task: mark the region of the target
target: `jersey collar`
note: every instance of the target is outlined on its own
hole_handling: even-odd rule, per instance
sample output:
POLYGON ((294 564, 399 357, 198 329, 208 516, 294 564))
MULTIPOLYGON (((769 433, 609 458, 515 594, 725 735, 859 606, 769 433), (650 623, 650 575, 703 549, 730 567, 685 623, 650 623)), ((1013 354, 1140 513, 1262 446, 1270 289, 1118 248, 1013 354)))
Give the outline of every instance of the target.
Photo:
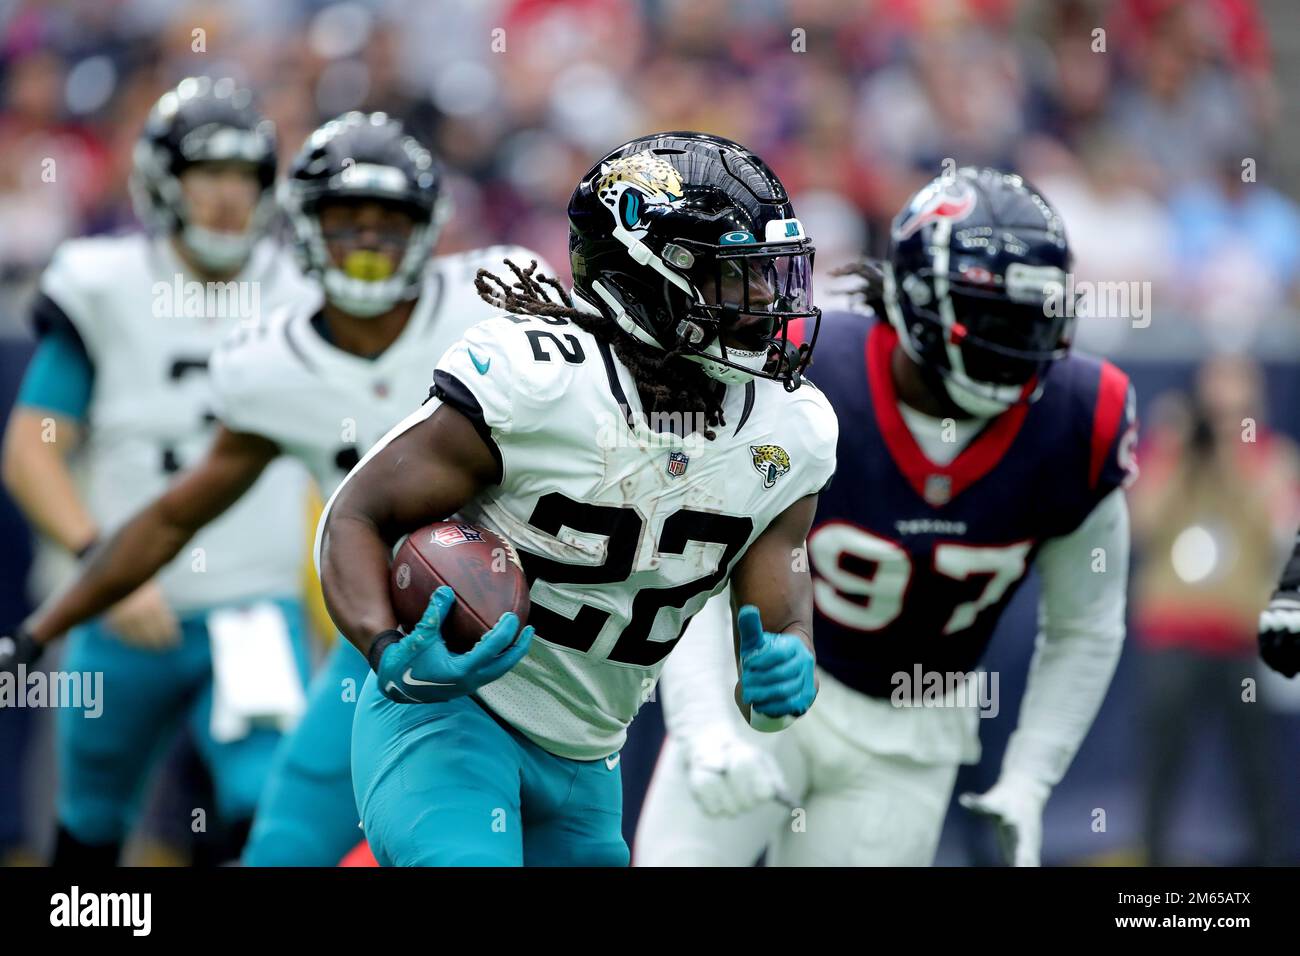
MULTIPOLYGON (((320 311, 320 306, 299 313, 298 319, 288 331, 295 348, 310 358, 312 364, 319 368, 350 369, 367 374, 382 374, 390 363, 403 360, 414 349, 418 349, 418 340, 427 336, 429 329, 436 320, 442 304, 444 281, 441 273, 431 272, 421 288, 419 297, 403 329, 388 347, 375 356, 361 356, 339 348, 323 336, 312 321, 313 316, 320 311)), ((429 365, 431 369, 441 356, 429 355, 429 365)))
MULTIPOLYGON (((629 430, 641 441, 652 447, 681 446, 704 442, 703 437, 695 433, 685 438, 671 431, 658 432, 651 428, 640 402, 640 397, 632 375, 614 354, 611 345, 603 339, 593 336, 597 342, 611 394, 629 430)), ((735 435, 749 418, 755 403, 756 387, 753 380, 742 387, 728 386, 724 396, 722 413, 727 424, 716 431, 726 429, 735 435)))
POLYGON ((866 362, 871 398, 878 426, 890 456, 917 495, 934 507, 942 507, 997 466, 1016 437, 1028 412, 1028 404, 1018 404, 995 418, 946 466, 930 461, 919 446, 902 416, 890 366, 893 353, 898 344, 897 334, 891 326, 878 321, 872 327, 866 340, 866 362))

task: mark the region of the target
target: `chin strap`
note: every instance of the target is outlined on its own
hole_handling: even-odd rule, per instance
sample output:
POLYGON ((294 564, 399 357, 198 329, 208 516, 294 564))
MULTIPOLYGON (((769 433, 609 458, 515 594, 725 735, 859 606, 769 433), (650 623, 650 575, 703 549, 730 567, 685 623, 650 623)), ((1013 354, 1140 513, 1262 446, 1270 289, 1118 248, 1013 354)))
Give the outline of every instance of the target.
POLYGON ((620 328, 639 341, 660 350, 664 347, 646 331, 639 326, 626 312, 619 301, 598 281, 592 281, 592 287, 597 294, 609 308, 614 319, 620 328))

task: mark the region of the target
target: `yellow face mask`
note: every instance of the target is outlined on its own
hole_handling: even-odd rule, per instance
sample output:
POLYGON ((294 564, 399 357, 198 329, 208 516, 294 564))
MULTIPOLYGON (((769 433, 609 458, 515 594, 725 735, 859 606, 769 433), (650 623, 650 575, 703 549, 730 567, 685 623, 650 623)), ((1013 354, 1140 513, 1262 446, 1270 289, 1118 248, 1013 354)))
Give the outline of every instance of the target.
POLYGON ((342 265, 342 271, 349 277, 366 281, 380 281, 388 278, 395 272, 395 266, 391 258, 384 253, 367 250, 359 250, 348 253, 342 265))

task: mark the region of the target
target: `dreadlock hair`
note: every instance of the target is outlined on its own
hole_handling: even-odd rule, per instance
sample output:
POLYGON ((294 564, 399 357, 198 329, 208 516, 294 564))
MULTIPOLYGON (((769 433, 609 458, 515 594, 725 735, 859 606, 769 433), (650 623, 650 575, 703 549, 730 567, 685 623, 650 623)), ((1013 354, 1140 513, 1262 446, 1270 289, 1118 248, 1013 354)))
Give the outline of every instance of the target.
POLYGON ((884 317, 886 313, 884 307, 884 265, 882 259, 864 258, 835 270, 831 274, 835 276, 856 276, 862 280, 861 284, 852 293, 858 297, 878 315, 884 317))
POLYGON ((515 279, 509 283, 486 269, 479 268, 474 285, 481 299, 494 307, 512 313, 544 317, 568 318, 585 331, 608 343, 618 358, 631 371, 648 411, 668 410, 689 415, 688 421, 705 421, 704 437, 711 441, 717 436, 712 427, 726 425, 721 406, 723 390, 698 367, 682 359, 683 350, 661 351, 634 339, 603 314, 595 314, 575 308, 568 292, 555 278, 538 271, 538 263, 534 259, 526 269, 509 259, 503 261, 515 279))

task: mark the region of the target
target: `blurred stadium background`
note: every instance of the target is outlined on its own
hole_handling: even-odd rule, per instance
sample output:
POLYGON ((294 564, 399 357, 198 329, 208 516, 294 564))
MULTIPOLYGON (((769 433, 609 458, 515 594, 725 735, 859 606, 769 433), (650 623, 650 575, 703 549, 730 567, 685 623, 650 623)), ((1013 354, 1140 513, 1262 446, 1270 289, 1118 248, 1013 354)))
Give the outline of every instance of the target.
MULTIPOLYGON (((134 227, 126 186, 132 144, 151 103, 185 74, 234 75, 259 92, 288 157, 317 123, 348 108, 381 109, 403 118, 448 164, 456 212, 442 239, 443 252, 508 240, 536 248, 558 265, 567 262, 565 208, 572 185, 600 152, 637 133, 660 128, 698 128, 738 139, 767 158, 788 186, 818 248, 820 278, 863 252, 883 252, 893 212, 948 159, 1016 168, 1035 182, 1064 214, 1082 280, 1149 283, 1150 323, 1100 314, 1081 319, 1077 344, 1120 363, 1136 381, 1144 430, 1143 476, 1133 490, 1137 544, 1128 647, 1102 714, 1046 813, 1045 863, 1300 863, 1300 683, 1261 673, 1254 659, 1253 622, 1300 516, 1300 471, 1291 438, 1300 437, 1300 190, 1300 101, 1300 7, 1288 0, 409 0, 182 3, 171 0, 11 0, 0 4, 0 405, 6 414, 32 346, 25 310, 41 270, 63 238, 134 227), (1245 679, 1259 680, 1255 702, 1241 701, 1245 679)), ((16 863, 40 858, 51 824, 50 713, 0 709, 0 853, 16 863)), ((1035 629, 1033 588, 1016 599, 986 665, 1001 672, 1002 714, 984 724, 985 760, 959 777, 958 791, 990 785, 1014 718, 1035 629)), ((6 498, 0 501, 0 620, 16 621, 40 594, 29 580, 30 534, 6 498)), ((623 760, 629 840, 662 729, 653 703, 637 722, 623 760)), ((955 808, 941 844, 940 864, 994 861, 992 836, 955 808)), ((182 760, 171 768, 151 828, 167 843, 166 801, 202 784, 182 760)))

